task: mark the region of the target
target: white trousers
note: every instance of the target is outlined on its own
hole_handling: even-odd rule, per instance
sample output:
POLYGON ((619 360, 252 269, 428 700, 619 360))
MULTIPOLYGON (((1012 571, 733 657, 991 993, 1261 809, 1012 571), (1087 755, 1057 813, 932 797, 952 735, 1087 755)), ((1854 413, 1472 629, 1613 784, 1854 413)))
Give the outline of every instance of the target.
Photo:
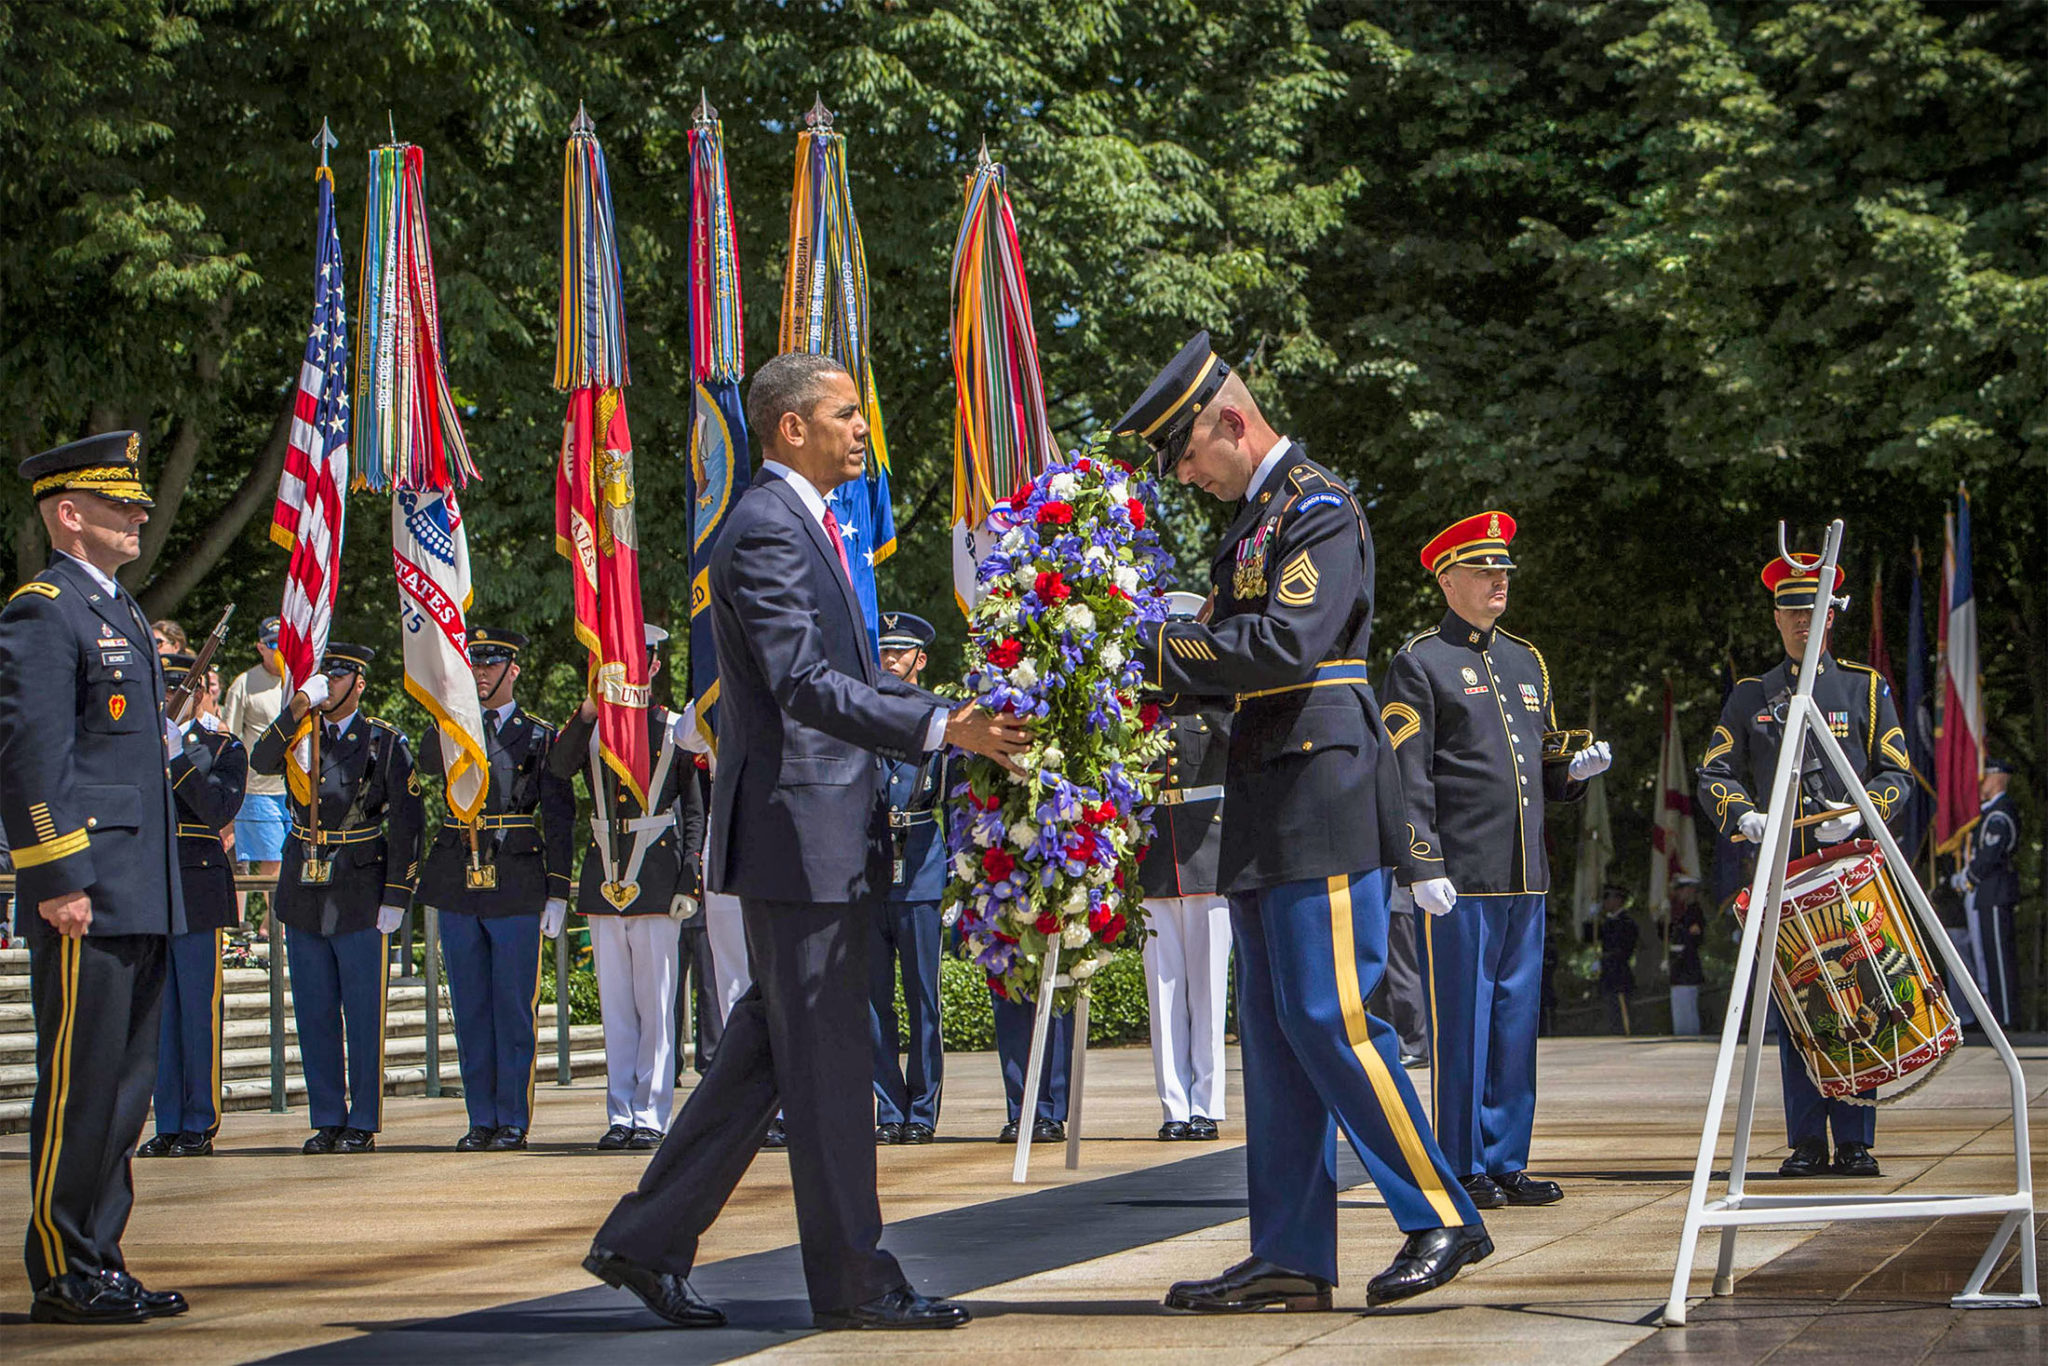
POLYGON ((1144 939, 1143 949, 1156 1084, 1166 1120, 1185 1122, 1195 1115, 1224 1119, 1224 1031, 1228 968, 1232 938, 1228 899, 1221 895, 1149 899, 1144 902, 1153 933, 1144 939))
POLYGON ((750 987, 752 981, 743 920, 739 899, 732 895, 707 891, 703 896, 704 915, 713 958, 715 1001, 722 1024, 738 1000, 750 987))
POLYGON ((675 1043, 680 934, 676 923, 664 914, 626 916, 598 915, 588 916, 604 1033, 607 1068, 608 1123, 665 1132, 672 1106, 676 1070, 675 1043))

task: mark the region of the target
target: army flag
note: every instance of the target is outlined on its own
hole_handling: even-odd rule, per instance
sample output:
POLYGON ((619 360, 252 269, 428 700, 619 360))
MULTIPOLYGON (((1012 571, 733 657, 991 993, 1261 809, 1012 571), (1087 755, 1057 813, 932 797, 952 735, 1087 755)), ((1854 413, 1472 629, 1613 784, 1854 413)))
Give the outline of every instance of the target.
POLYGON ((1048 421, 1029 295, 1003 167, 990 161, 985 146, 970 182, 955 246, 952 271, 952 361, 956 384, 953 504, 955 599, 963 613, 970 612, 978 595, 977 568, 994 545, 989 510, 1042 470, 1058 449, 1048 421))
POLYGON ((1697 830, 1693 815, 1693 772, 1686 762, 1682 738, 1678 730, 1672 689, 1668 678, 1664 685, 1663 728, 1651 841, 1652 848, 1647 903, 1653 915, 1668 916, 1670 884, 1681 875, 1699 880, 1701 864, 1697 830))
POLYGON ((1947 547, 1944 578, 1944 611, 1940 623, 1943 703, 1936 731, 1935 776, 1936 793, 1935 837, 1939 853, 1957 853, 1979 817, 1984 725, 1973 574, 1970 500, 1966 488, 1959 486, 1955 512, 1947 518, 1947 547))
POLYGON ((646 720, 650 689, 639 573, 632 444, 623 397, 629 376, 615 228, 605 157, 587 115, 580 109, 565 150, 562 220, 562 265, 555 386, 570 391, 556 480, 556 547, 572 566, 574 632, 587 650, 587 686, 598 707, 598 756, 644 807, 651 768, 646 720))
POLYGON ((393 563, 399 589, 406 690, 434 717, 441 738, 449 809, 462 823, 474 822, 484 803, 488 774, 480 705, 467 653, 466 616, 473 594, 465 531, 454 490, 399 489, 392 503, 393 563))

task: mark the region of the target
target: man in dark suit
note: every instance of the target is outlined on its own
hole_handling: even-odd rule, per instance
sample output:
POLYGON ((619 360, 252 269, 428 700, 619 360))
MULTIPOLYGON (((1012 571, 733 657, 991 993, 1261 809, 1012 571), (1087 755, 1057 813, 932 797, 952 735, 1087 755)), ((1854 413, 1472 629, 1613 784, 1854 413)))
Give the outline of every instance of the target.
POLYGON ((864 469, 867 427, 852 379, 836 361, 794 353, 767 362, 750 385, 747 416, 764 449, 765 464, 730 516, 709 572, 714 639, 723 687, 705 884, 740 898, 755 981, 731 1011, 714 1065, 689 1099, 635 1190, 624 1197, 598 1233, 584 1267, 608 1283, 630 1289, 658 1314, 679 1326, 715 1326, 725 1319, 686 1283, 700 1241, 751 1162, 779 1106, 786 1110, 791 1173, 813 1321, 822 1328, 939 1328, 965 1324, 964 1308, 917 1294, 879 1240, 881 1229, 871 1117, 872 1066, 868 1008, 870 929, 890 874, 883 765, 949 744, 1006 759, 1029 744, 1023 727, 971 704, 956 710, 879 669, 850 573, 844 541, 823 496, 864 469))

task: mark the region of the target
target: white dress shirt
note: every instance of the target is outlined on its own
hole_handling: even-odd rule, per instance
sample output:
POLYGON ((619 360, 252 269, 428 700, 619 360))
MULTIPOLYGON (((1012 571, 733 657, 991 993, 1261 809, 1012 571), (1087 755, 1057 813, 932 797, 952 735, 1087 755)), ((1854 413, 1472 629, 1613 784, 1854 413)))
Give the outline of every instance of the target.
POLYGON ((1277 466, 1291 444, 1291 438, 1282 435, 1263 457, 1254 472, 1245 494, 1245 501, 1252 500, 1277 466))

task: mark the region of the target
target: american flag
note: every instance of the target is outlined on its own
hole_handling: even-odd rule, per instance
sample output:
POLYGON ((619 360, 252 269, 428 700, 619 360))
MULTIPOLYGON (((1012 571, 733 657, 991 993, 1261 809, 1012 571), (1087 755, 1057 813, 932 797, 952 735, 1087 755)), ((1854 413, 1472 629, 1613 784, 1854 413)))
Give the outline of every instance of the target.
POLYGON ((285 666, 288 689, 297 690, 317 669, 325 651, 339 582, 350 433, 347 334, 341 249, 335 220, 332 173, 323 165, 317 172, 319 248, 314 313, 300 373, 288 449, 271 531, 272 539, 292 552, 281 611, 278 646, 285 666))

